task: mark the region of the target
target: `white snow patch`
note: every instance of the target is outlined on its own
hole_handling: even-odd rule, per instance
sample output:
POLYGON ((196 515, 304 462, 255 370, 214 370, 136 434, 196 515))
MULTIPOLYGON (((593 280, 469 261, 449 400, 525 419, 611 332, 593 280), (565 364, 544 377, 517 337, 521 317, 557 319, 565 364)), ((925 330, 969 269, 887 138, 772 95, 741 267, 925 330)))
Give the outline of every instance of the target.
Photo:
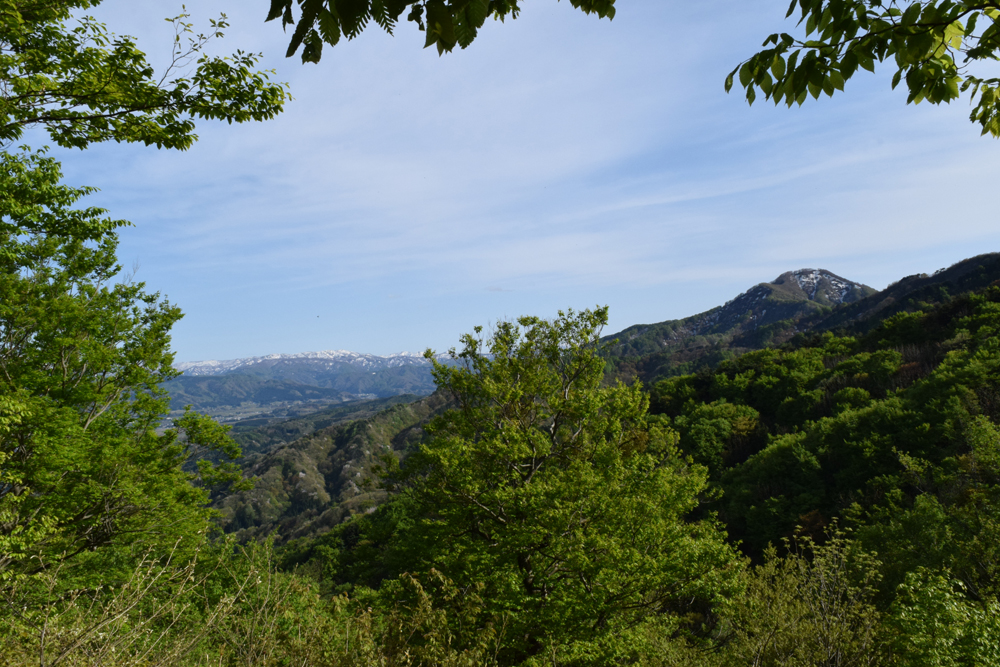
MULTIPOLYGON (((248 367, 259 365, 273 365, 280 362, 297 361, 312 361, 329 368, 344 364, 370 369, 381 369, 412 365, 424 365, 429 363, 421 353, 401 352, 383 356, 360 353, 344 350, 327 350, 290 354, 273 354, 255 357, 225 360, 210 360, 175 363, 176 369, 190 375, 217 375, 248 367)), ((437 359, 446 359, 448 354, 438 354, 437 359)))

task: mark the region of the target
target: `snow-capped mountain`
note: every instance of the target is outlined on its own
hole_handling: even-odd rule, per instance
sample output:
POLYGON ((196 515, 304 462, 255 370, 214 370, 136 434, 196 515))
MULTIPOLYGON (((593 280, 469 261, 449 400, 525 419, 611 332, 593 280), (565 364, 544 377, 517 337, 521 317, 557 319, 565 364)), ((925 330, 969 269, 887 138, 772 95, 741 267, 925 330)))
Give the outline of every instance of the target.
POLYGON ((821 303, 836 304, 854 301, 858 300, 872 291, 864 285, 847 280, 822 269, 802 269, 784 273, 770 284, 775 285, 781 285, 790 284, 792 280, 804 294, 812 301, 821 303))
POLYGON ((382 356, 353 352, 345 350, 328 350, 291 354, 276 354, 227 360, 209 360, 177 363, 175 367, 187 375, 218 375, 241 371, 250 371, 257 369, 271 368, 293 362, 301 362, 321 368, 334 368, 341 364, 348 364, 359 368, 376 370, 411 365, 430 365, 421 353, 403 352, 382 356))
POLYGON ((781 320, 797 318, 810 313, 820 306, 831 306, 856 301, 875 292, 872 288, 843 278, 823 269, 802 269, 783 273, 771 283, 761 283, 731 300, 722 306, 684 320, 688 326, 678 331, 675 337, 727 332, 737 328, 752 329, 781 320))
POLYGON ((843 278, 827 270, 806 268, 783 273, 772 282, 759 284, 740 294, 723 305, 687 318, 648 325, 635 325, 607 339, 617 338, 619 343, 615 352, 623 356, 648 354, 682 345, 700 336, 713 336, 718 340, 729 339, 781 321, 796 321, 831 308, 858 301, 876 292, 872 288, 843 278))
MULTIPOLYGON (((292 354, 280 354, 225 360, 211 360, 178 363, 174 366, 184 374, 164 384, 172 397, 172 404, 176 408, 191 404, 200 409, 220 409, 225 406, 256 405, 296 402, 334 402, 359 398, 384 398, 405 394, 427 395, 435 391, 430 362, 418 353, 404 352, 383 356, 340 350, 329 350, 292 354)), ((438 355, 443 361, 448 355, 438 355)))

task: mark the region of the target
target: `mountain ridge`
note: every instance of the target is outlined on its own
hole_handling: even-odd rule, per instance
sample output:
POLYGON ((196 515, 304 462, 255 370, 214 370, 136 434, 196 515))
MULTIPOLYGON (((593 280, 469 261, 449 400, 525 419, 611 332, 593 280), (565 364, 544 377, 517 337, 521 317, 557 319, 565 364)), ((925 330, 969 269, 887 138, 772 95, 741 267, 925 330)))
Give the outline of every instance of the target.
POLYGON ((376 355, 345 350, 325 350, 319 351, 296 353, 281 353, 224 360, 207 360, 175 363, 174 367, 178 370, 193 375, 216 375, 225 374, 249 366, 271 366, 285 361, 315 360, 354 364, 369 368, 390 368, 403 365, 425 365, 429 364, 422 353, 402 352, 385 355, 376 355))
POLYGON ((690 317, 647 325, 637 325, 601 339, 609 345, 606 355, 610 366, 609 378, 630 381, 635 377, 648 385, 664 377, 696 372, 748 351, 782 345, 797 337, 832 332, 842 335, 859 335, 868 331, 882 320, 898 312, 910 312, 942 303, 956 293, 983 288, 1000 280, 1000 253, 986 253, 965 259, 931 274, 921 273, 904 277, 879 291, 820 269, 804 269, 784 273, 771 283, 760 283, 723 305, 690 317))
POLYGON ((783 273, 770 283, 759 283, 725 303, 698 314, 679 319, 650 324, 634 325, 602 339, 606 342, 618 341, 612 344, 611 355, 620 357, 642 356, 675 346, 700 336, 715 337, 752 330, 781 321, 804 316, 820 310, 858 301, 877 292, 874 288, 843 278, 824 269, 801 269, 783 273))
MULTIPOLYGON (((922 301, 938 303, 957 290, 968 290, 1000 278, 1000 252, 969 258, 937 272, 907 276, 879 291, 819 267, 784 272, 772 281, 756 284, 724 304, 685 318, 632 326, 604 338, 610 378, 630 382, 636 378, 648 384, 660 378, 696 371, 746 351, 784 344, 796 336, 831 331, 865 330, 866 325, 900 310, 915 310, 922 301)), ((163 385, 172 393, 174 410, 188 403, 235 423, 247 418, 295 416, 359 399, 384 398, 405 394, 428 395, 435 390, 430 363, 419 353, 403 352, 383 356, 340 350, 324 351, 178 363, 184 375, 163 385), (264 399, 267 395, 283 403, 277 412, 264 399), (221 380, 217 388, 204 381, 210 378, 221 380)), ((436 357, 447 362, 447 353, 436 357)))

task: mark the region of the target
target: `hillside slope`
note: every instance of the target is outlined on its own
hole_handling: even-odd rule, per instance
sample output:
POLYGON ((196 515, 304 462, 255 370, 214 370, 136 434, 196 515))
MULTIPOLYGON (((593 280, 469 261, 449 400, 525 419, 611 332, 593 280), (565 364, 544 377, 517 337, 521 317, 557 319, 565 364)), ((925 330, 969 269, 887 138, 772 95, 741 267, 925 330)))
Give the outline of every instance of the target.
POLYGON ((181 410, 188 404, 198 411, 210 411, 221 407, 244 406, 262 407, 275 403, 319 401, 327 403, 356 400, 359 396, 339 390, 314 386, 292 381, 270 379, 244 374, 229 374, 217 376, 181 376, 162 385, 171 393, 171 410, 181 410))
POLYGON ((371 417, 393 406, 414 402, 423 397, 410 394, 405 394, 382 399, 353 401, 319 410, 304 416, 277 421, 267 417, 243 420, 234 425, 230 433, 243 450, 244 458, 267 453, 278 446, 286 444, 341 423, 371 417))
POLYGON ((372 470, 384 455, 401 457, 424 436, 422 425, 432 416, 447 408, 448 401, 442 394, 434 394, 413 402, 396 405, 368 418, 338 424, 314 432, 248 461, 247 472, 259 479, 254 489, 230 495, 218 500, 214 505, 221 513, 220 524, 226 532, 235 533, 242 541, 274 534, 280 543, 299 536, 323 532, 354 514, 372 509, 384 499, 385 494, 374 482, 372 470))
POLYGON ((767 547, 799 533, 821 540, 834 519, 851 528, 867 549, 897 566, 887 574, 888 591, 902 582, 903 572, 917 566, 953 570, 973 591, 1000 590, 997 508, 1000 495, 1000 349, 1000 286, 957 294, 937 306, 863 322, 871 330, 862 336, 811 335, 781 348, 753 351, 721 364, 712 371, 660 380, 652 388, 651 411, 663 415, 680 435, 680 448, 696 462, 706 466, 721 495, 712 504, 731 535, 751 557, 761 559, 767 547))

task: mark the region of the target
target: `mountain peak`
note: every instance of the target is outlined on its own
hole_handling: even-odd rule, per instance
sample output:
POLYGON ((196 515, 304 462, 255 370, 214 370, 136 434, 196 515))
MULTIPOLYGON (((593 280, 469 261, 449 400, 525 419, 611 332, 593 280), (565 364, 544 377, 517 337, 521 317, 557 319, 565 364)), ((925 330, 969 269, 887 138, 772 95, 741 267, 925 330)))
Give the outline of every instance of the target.
POLYGON ((785 287, 787 291, 799 298, 803 295, 810 301, 826 304, 838 304, 858 300, 872 290, 863 285, 843 278, 824 269, 805 268, 783 273, 770 284, 779 287, 785 287))
POLYGON ((730 340, 763 327, 783 321, 797 321, 828 308, 833 308, 858 301, 875 292, 872 288, 846 279, 822 268, 804 268, 783 273, 772 282, 759 283, 722 305, 702 313, 679 320, 672 320, 651 325, 637 325, 607 339, 616 338, 620 341, 614 354, 621 356, 642 356, 668 349, 680 350, 686 346, 705 346, 706 340, 696 340, 703 336, 715 337, 712 341, 730 340))

